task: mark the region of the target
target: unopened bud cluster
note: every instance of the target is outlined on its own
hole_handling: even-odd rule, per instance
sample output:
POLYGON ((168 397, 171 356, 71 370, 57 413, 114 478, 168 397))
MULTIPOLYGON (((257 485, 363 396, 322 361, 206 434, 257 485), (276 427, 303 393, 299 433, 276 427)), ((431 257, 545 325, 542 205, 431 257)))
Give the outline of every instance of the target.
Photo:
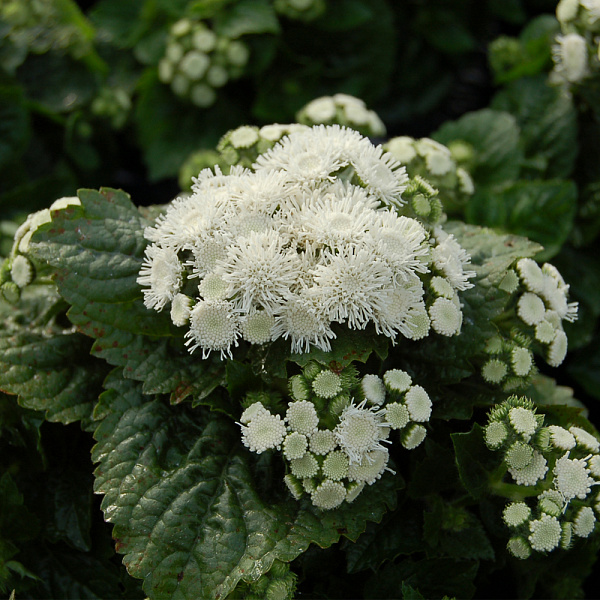
POLYGON ((523 258, 517 261, 514 269, 509 270, 499 284, 499 288, 512 296, 505 312, 495 320, 499 334, 489 340, 486 349, 487 356, 481 370, 483 378, 490 383, 501 384, 507 392, 527 385, 535 371, 533 360, 533 353, 541 355, 550 366, 557 367, 562 363, 566 355, 568 342, 563 326, 563 321, 572 322, 577 319, 577 302, 568 302, 569 287, 555 267, 548 263, 540 266, 531 258, 523 258))
POLYGON ((600 4, 595 0, 562 0, 557 4, 556 15, 561 27, 561 34, 556 37, 552 50, 554 68, 550 75, 551 82, 570 86, 583 83, 588 78, 597 77, 600 72, 600 4))
POLYGON ((216 34, 205 22, 182 19, 171 26, 164 57, 158 63, 158 72, 161 82, 168 84, 176 95, 189 100, 198 107, 204 108, 213 105, 218 95, 216 90, 222 87, 230 80, 238 78, 242 75, 249 58, 249 49, 243 41, 216 34))
POLYGON ((429 138, 416 139, 408 136, 392 137, 384 146, 400 163, 406 166, 408 174, 412 177, 421 177, 432 184, 439 192, 439 197, 443 205, 443 209, 450 214, 460 211, 474 193, 474 184, 468 171, 474 155, 473 148, 465 142, 457 141, 450 148, 429 138))
POLYGON ((0 266, 0 297, 11 303, 15 303, 19 300, 22 289, 31 284, 36 275, 36 269, 32 259, 28 256, 31 237, 39 227, 52 221, 51 211, 63 209, 71 205, 80 205, 78 197, 66 197, 57 200, 47 209, 43 209, 29 215, 23 224, 18 227, 14 235, 14 242, 9 255, 0 266))
MULTIPOLYGON (((596 513, 600 511, 599 496, 594 487, 600 483, 600 443, 594 435, 578 426, 545 425, 545 418, 527 398, 513 396, 490 411, 488 423, 485 428, 485 441, 490 449, 503 452, 503 461, 512 480, 519 486, 523 486, 523 500, 510 502, 503 511, 503 520, 512 533, 507 549, 516 557, 522 559, 528 558, 532 551, 546 553, 558 548, 568 549, 577 537, 588 538, 596 527, 596 513), (533 488, 538 494, 528 493, 533 488)), ((520 495, 516 490, 512 497, 520 495)))
POLYGON ((284 480, 291 494, 298 500, 307 493, 313 505, 324 510, 330 510, 355 499, 366 485, 373 485, 386 470, 393 472, 388 466, 389 452, 385 445, 391 443, 390 432, 397 429, 402 446, 411 450, 420 445, 427 433, 424 424, 430 420, 432 402, 422 386, 413 385, 410 376, 401 370, 389 370, 381 378, 375 375, 366 375, 359 381, 354 366, 333 370, 312 361, 301 372, 288 380, 291 399, 284 416, 270 411, 261 400, 250 403, 240 418, 243 444, 250 450, 259 454, 272 449, 281 450, 288 467, 284 480))
POLYGON ((295 115, 298 122, 310 126, 320 124, 337 124, 351 128, 368 137, 381 137, 385 135, 386 129, 382 121, 374 111, 368 109, 365 103, 361 99, 345 94, 338 93, 332 96, 326 96, 314 99, 306 105, 295 115))

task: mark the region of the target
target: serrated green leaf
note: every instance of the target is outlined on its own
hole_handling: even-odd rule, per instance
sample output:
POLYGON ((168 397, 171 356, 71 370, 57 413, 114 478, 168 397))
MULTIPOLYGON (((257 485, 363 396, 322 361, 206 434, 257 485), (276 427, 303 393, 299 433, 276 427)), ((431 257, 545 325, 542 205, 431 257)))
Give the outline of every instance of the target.
POLYGON ((508 113, 487 109, 483 109, 465 115, 456 121, 446 123, 431 136, 445 145, 457 140, 464 140, 474 147, 474 163, 471 172, 476 187, 491 186, 504 186, 509 182, 517 179, 520 171, 523 158, 523 152, 520 142, 520 130, 514 117, 508 113))
POLYGON ((487 191, 475 195, 467 206, 466 215, 468 220, 479 224, 498 228, 503 231, 529 238, 545 247, 537 257, 541 260, 547 260, 556 254, 567 240, 572 228, 577 208, 577 188, 573 182, 561 180, 548 181, 519 181, 504 190, 495 192, 487 191))
POLYGON ((346 544, 346 552, 348 573, 353 573, 367 569, 377 570, 386 560, 392 560, 401 555, 408 555, 426 550, 423 538, 423 518, 421 506, 406 500, 394 512, 387 514, 381 524, 369 523, 365 532, 353 543, 346 544))
POLYGON ((354 503, 333 511, 321 512, 305 501, 297 502, 288 498, 282 481, 269 490, 269 482, 255 470, 259 464, 241 445, 239 427, 224 417, 183 406, 169 407, 158 399, 150 401, 141 393, 139 384, 123 379, 116 370, 107 380, 107 391, 101 399, 105 419, 96 432, 97 443, 91 456, 97 462, 95 492, 105 494, 102 504, 106 519, 113 524, 117 551, 125 555, 124 561, 131 575, 144 579, 144 589, 151 598, 223 598, 234 589, 239 580, 254 580, 269 569, 274 559, 289 562, 305 551, 312 542, 324 548, 338 541, 342 534, 354 540, 364 530, 367 521, 380 521, 387 507, 395 504, 396 484, 392 476, 386 477, 360 495, 354 503))
POLYGON ((122 366, 127 377, 143 381, 145 393, 171 393, 173 402, 179 402, 191 394, 198 399, 206 396, 222 382, 224 366, 219 359, 202 360, 191 356, 183 344, 183 332, 173 326, 168 315, 147 309, 143 303, 142 289, 137 282, 147 242, 143 237, 143 228, 150 224, 143 218, 125 193, 117 190, 103 189, 102 191, 84 190, 79 191, 82 206, 72 207, 54 214, 54 220, 36 233, 31 249, 37 259, 48 263, 57 270, 57 285, 60 293, 71 306, 68 316, 81 332, 96 339, 91 353, 113 365, 122 366))
POLYGON ((89 356, 91 345, 89 339, 78 333, 64 329, 49 322, 37 323, 33 320, 51 309, 59 300, 54 291, 34 288, 27 290, 18 306, 14 307, 0 327, 0 388, 6 392, 19 395, 19 404, 25 408, 43 412, 48 421, 66 423, 83 420, 85 426, 90 419, 93 406, 97 398, 106 369, 102 363, 95 361, 89 356))
POLYGON ((414 590, 418 590, 425 598, 441 598, 445 596, 454 596, 458 598, 472 598, 476 589, 474 582, 479 566, 478 561, 463 561, 446 558, 433 558, 416 561, 407 559, 395 564, 386 565, 370 578, 365 585, 365 592, 363 597, 369 599, 392 598, 398 598, 398 592, 408 586, 414 590))
POLYGON ((457 466, 462 484, 470 495, 476 499, 483 497, 487 492, 489 487, 490 475, 500 462, 500 456, 488 449, 484 441, 483 429, 476 423, 469 433, 455 433, 450 435, 454 446, 457 466))

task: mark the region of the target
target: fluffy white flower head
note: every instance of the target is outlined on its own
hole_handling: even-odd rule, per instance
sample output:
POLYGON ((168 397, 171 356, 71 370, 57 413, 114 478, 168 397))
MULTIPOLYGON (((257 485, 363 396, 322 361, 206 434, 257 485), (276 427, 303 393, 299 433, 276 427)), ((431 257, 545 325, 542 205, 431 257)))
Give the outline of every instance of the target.
POLYGON ((548 552, 553 550, 559 545, 561 537, 561 527, 559 521, 554 517, 548 515, 544 515, 538 520, 530 521, 530 529, 529 542, 534 550, 542 552, 548 552))
POLYGON ((280 448, 286 434, 286 427, 279 415, 274 415, 265 409, 265 412, 260 411, 250 420, 247 426, 242 425, 242 442, 251 451, 259 454, 269 449, 280 448))
POLYGON ((383 430, 388 426, 383 417, 383 411, 365 407, 366 400, 357 405, 352 402, 342 413, 339 422, 334 431, 336 439, 340 447, 348 455, 351 464, 361 464, 367 453, 377 449, 385 449, 381 444, 383 436, 383 430))
POLYGON ((590 470, 587 468, 586 461, 581 459, 570 459, 568 452, 556 461, 554 468, 554 485, 556 490, 562 494, 564 498, 568 501, 574 498, 584 499, 590 493, 592 486, 597 483, 590 476, 590 470))

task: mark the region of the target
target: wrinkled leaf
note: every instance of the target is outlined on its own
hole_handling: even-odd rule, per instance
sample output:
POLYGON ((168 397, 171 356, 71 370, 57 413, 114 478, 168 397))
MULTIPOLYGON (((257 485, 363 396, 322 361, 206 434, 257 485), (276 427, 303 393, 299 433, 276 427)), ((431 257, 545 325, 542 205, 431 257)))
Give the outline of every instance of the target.
POLYGON ((297 502, 289 498, 283 482, 276 482, 271 490, 264 489, 268 484, 253 456, 241 446, 239 427, 223 417, 184 406, 169 407, 158 399, 150 401, 140 393, 139 384, 124 380, 116 370, 107 381, 107 390, 101 400, 102 411, 106 416, 95 435, 98 442, 93 451, 93 459, 97 462, 95 492, 105 494, 102 504, 106 519, 113 524, 117 550, 123 554, 129 573, 144 580, 144 589, 151 598, 225 598, 241 579, 251 581, 268 571, 274 559, 290 562, 313 543, 325 548, 338 541, 342 534, 355 540, 370 520, 380 521, 387 507, 396 503, 394 477, 386 477, 360 495, 355 502, 333 511, 321 512, 305 501, 297 502))
POLYGON ((202 360, 191 356, 184 346, 182 331, 173 326, 168 315, 147 309, 143 304, 142 289, 137 280, 147 242, 143 237, 143 228, 148 225, 125 193, 117 190, 104 189, 100 192, 89 190, 80 190, 81 207, 70 207, 55 214, 53 222, 36 233, 33 250, 38 260, 47 262, 57 270, 57 284, 59 292, 71 306, 68 316, 81 332, 96 339, 91 353, 113 365, 124 366, 126 376, 143 381, 145 393, 172 393, 173 401, 178 402, 190 395, 205 396, 221 383, 223 366, 219 359, 202 360))

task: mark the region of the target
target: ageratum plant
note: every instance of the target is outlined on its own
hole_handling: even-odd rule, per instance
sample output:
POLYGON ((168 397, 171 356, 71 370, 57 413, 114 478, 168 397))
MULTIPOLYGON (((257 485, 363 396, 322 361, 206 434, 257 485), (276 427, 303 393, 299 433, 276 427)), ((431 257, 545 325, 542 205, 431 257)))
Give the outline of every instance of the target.
MULTIPOLYGON (((3 390, 19 396, 20 408, 3 396, 6 412, 27 436, 37 417, 65 424, 77 421, 93 435, 94 488, 128 574, 115 577, 115 563, 110 563, 102 593, 160 598, 291 598, 319 594, 325 597, 410 597, 473 596, 478 585, 499 571, 522 579, 522 589, 533 589, 542 573, 557 591, 563 571, 575 582, 584 580, 596 555, 600 441, 581 404, 538 370, 560 366, 568 352, 565 326, 577 320, 578 307, 557 267, 533 260, 542 247, 528 239, 446 219, 444 199, 473 193, 472 179, 441 142, 403 138, 378 146, 352 128, 332 125, 237 129, 225 135, 219 156, 239 154, 239 163, 200 171, 189 192, 164 205, 137 209, 125 193, 116 189, 84 190, 30 216, 15 232, 13 246, 2 268, 5 322, 2 331, 3 390)), ((1 580, 36 591, 35 562, 13 543, 1 580)), ((1 481, 11 503, 6 511, 25 521, 30 512, 8 471, 1 481)), ((37 533, 23 528, 12 538, 31 548, 37 533)), ((80 547, 95 557, 91 539, 80 539, 80 547)))

